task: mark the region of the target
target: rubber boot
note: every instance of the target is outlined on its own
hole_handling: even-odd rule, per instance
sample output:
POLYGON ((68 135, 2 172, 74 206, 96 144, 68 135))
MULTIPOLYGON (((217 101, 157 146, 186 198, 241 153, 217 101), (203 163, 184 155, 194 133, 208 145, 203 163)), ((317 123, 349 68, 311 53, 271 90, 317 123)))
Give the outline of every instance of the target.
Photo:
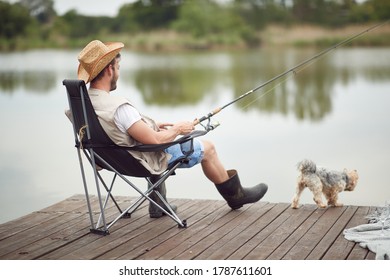
POLYGON ((244 204, 253 203, 258 201, 264 196, 268 189, 268 185, 261 183, 251 188, 244 188, 242 187, 236 170, 228 170, 229 179, 224 182, 219 184, 215 184, 217 189, 222 196, 227 202, 232 209, 236 209, 241 208, 244 204))
MULTIPOLYGON (((159 218, 166 214, 165 213, 151 202, 149 202, 149 212, 150 218, 159 218)), ((163 207, 164 209, 168 211, 168 210, 157 194, 153 191, 150 195, 149 197, 159 205, 163 207)), ((166 189, 165 182, 164 182, 160 184, 160 185, 156 190, 160 193, 165 200, 166 200, 166 189)), ((153 184, 159 180, 158 176, 154 177, 149 178, 153 184)), ((175 205, 170 205, 173 211, 176 212, 177 208, 175 205)))

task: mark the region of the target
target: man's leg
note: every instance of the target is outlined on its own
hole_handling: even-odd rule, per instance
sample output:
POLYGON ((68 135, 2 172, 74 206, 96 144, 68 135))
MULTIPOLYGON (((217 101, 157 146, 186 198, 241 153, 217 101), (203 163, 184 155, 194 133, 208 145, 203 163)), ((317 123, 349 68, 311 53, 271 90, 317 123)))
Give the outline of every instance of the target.
POLYGON ((203 141, 204 151, 204 157, 201 163, 202 165, 203 171, 207 178, 215 184, 216 188, 232 209, 237 209, 248 203, 252 203, 256 202, 262 198, 268 190, 268 186, 262 183, 250 188, 244 188, 242 187, 236 170, 230 170, 226 171, 219 159, 214 146, 211 142, 203 141))
POLYGON ((204 155, 203 159, 201 163, 203 171, 206 177, 215 184, 223 183, 224 182, 229 179, 228 173, 227 172, 220 161, 217 154, 216 150, 212 142, 206 141, 201 141, 203 142, 204 150, 204 155))

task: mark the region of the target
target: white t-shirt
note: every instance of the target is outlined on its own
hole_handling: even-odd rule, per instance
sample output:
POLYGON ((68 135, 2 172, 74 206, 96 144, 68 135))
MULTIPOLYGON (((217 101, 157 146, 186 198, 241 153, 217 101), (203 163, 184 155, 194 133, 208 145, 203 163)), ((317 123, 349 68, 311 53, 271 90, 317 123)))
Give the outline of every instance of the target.
POLYGON ((136 122, 140 120, 141 120, 141 116, 139 112, 132 106, 128 104, 121 104, 123 105, 119 106, 115 113, 114 117, 114 121, 119 130, 123 132, 123 133, 127 133, 127 130, 136 122))

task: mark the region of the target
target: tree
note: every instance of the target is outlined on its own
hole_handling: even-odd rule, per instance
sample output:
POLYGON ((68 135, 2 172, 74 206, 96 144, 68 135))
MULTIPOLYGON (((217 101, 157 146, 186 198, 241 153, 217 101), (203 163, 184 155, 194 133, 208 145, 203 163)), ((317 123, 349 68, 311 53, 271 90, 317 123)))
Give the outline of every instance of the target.
POLYGON ((271 23, 287 23, 291 21, 291 17, 289 14, 290 12, 285 1, 267 0, 233 0, 234 8, 239 15, 255 29, 263 28, 266 24, 271 23))
POLYGON ((168 28, 171 23, 177 18, 178 10, 183 1, 179 0, 138 0, 133 3, 127 4, 122 6, 118 14, 118 19, 116 25, 116 30, 127 31, 133 31, 139 29, 144 30, 148 30, 164 28, 168 28))
POLYGON ((390 16, 390 1, 386 0, 369 0, 362 6, 367 6, 371 9, 369 10, 375 11, 373 14, 372 18, 375 20, 389 20, 390 16))
POLYGON ((113 19, 109 17, 103 16, 97 16, 99 17, 91 16, 87 16, 81 15, 75 10, 70 10, 61 17, 56 20, 55 26, 65 32, 68 37, 73 38, 83 38, 83 37, 95 35, 95 36, 106 29, 110 29, 113 23, 113 19))
POLYGON ((173 24, 174 28, 180 31, 189 32, 196 37, 201 37, 207 34, 216 34, 226 32, 235 32, 243 23, 239 17, 226 8, 222 8, 212 0, 203 0, 193 1, 185 1, 180 8, 178 20, 173 24))
POLYGON ((54 5, 53 0, 20 0, 19 2, 22 6, 26 7, 29 11, 31 16, 35 17, 39 22, 43 23, 47 23, 51 20, 52 20, 55 15, 56 17, 56 13, 54 9, 54 5))
POLYGON ((33 19, 31 18, 27 9, 19 4, 12 4, 0 1, 0 38, 10 39, 25 35, 27 34, 29 25, 33 24, 33 19))
POLYGON ((341 25, 347 23, 348 19, 348 12, 355 3, 350 0, 312 0, 308 4, 306 0, 294 0, 293 5, 292 12, 294 17, 297 22, 312 23, 327 26, 336 26, 341 25))

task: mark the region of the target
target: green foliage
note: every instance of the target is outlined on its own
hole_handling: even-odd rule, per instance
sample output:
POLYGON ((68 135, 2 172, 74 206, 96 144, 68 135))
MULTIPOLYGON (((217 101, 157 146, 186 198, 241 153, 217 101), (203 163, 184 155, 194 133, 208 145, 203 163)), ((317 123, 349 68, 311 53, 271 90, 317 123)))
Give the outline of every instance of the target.
MULTIPOLYGON (((295 0, 292 10, 293 16, 298 22, 313 23, 325 26, 339 26, 345 24, 347 21, 347 15, 345 9, 345 5, 339 5, 337 1, 319 0, 311 0, 309 6, 306 0, 295 0)), ((350 6, 353 3, 349 3, 350 6)))
POLYGON ((182 32, 188 32, 196 37, 200 37, 208 33, 217 33, 221 31, 221 22, 219 21, 222 16, 219 12, 218 8, 216 4, 208 0, 200 0, 198 1, 185 1, 181 7, 179 11, 179 19, 172 24, 173 28, 182 32))
POLYGON ((169 27, 170 23, 177 19, 177 13, 181 3, 179 0, 151 0, 145 1, 139 0, 132 3, 123 5, 120 9, 117 17, 115 21, 115 30, 123 32, 143 30, 149 30, 165 28, 169 27))
POLYGON ((57 28, 60 28, 64 35, 66 35, 70 38, 81 38, 95 35, 105 29, 110 29, 112 25, 113 20, 111 18, 102 16, 96 17, 79 15, 76 10, 71 10, 59 18, 60 22, 57 22, 57 28))
POLYGON ((11 5, 11 4, 1 1, 0 2, 0 38, 10 39, 25 35, 27 34, 28 26, 33 23, 34 20, 30 17, 29 12, 26 8, 18 4, 11 5))
POLYGON ((372 10, 371 19, 379 21, 384 20, 389 20, 390 18, 390 1, 386 0, 369 0, 363 4, 364 8, 372 10))
MULTIPOLYGON (((254 46, 259 44, 259 31, 271 23, 290 25, 296 23, 314 24, 329 27, 341 26, 352 23, 364 23, 372 21, 382 21, 390 19, 390 0, 368 0, 360 4, 353 0, 294 0, 290 1, 282 0, 232 0, 228 1, 206 0, 139 0, 123 5, 120 9, 116 17, 97 17, 80 15, 74 9, 59 17, 53 7, 53 0, 21 0, 13 4, 0 0, 0 50, 15 49, 29 47, 54 47, 63 46, 68 47, 82 45, 90 38, 110 38, 125 37, 125 41, 130 41, 138 34, 159 30, 180 32, 185 46, 200 48, 207 48, 214 45, 245 45, 254 46)), ((148 40, 144 38, 137 45, 148 45, 148 40)), ((157 50, 164 44, 160 42, 153 42, 157 50)))
POLYGON ((172 28, 180 32, 188 33, 192 34, 195 38, 208 38, 212 37, 220 42, 236 42, 242 39, 250 45, 254 45, 258 43, 255 33, 249 25, 230 7, 220 8, 222 7, 215 2, 210 0, 204 0, 194 1, 188 0, 180 7, 178 19, 172 24, 172 28))
POLYGON ((234 12, 244 19, 249 25, 256 29, 260 29, 264 27, 269 23, 277 23, 288 24, 292 19, 290 12, 283 2, 282 0, 282 5, 273 0, 234 0, 233 3, 234 8, 234 12))
POLYGON ((21 49, 26 47, 27 39, 34 38, 32 37, 36 34, 39 27, 35 19, 30 16, 28 9, 19 4, 10 4, 0 0, 0 51, 6 51, 16 49, 21 49))

